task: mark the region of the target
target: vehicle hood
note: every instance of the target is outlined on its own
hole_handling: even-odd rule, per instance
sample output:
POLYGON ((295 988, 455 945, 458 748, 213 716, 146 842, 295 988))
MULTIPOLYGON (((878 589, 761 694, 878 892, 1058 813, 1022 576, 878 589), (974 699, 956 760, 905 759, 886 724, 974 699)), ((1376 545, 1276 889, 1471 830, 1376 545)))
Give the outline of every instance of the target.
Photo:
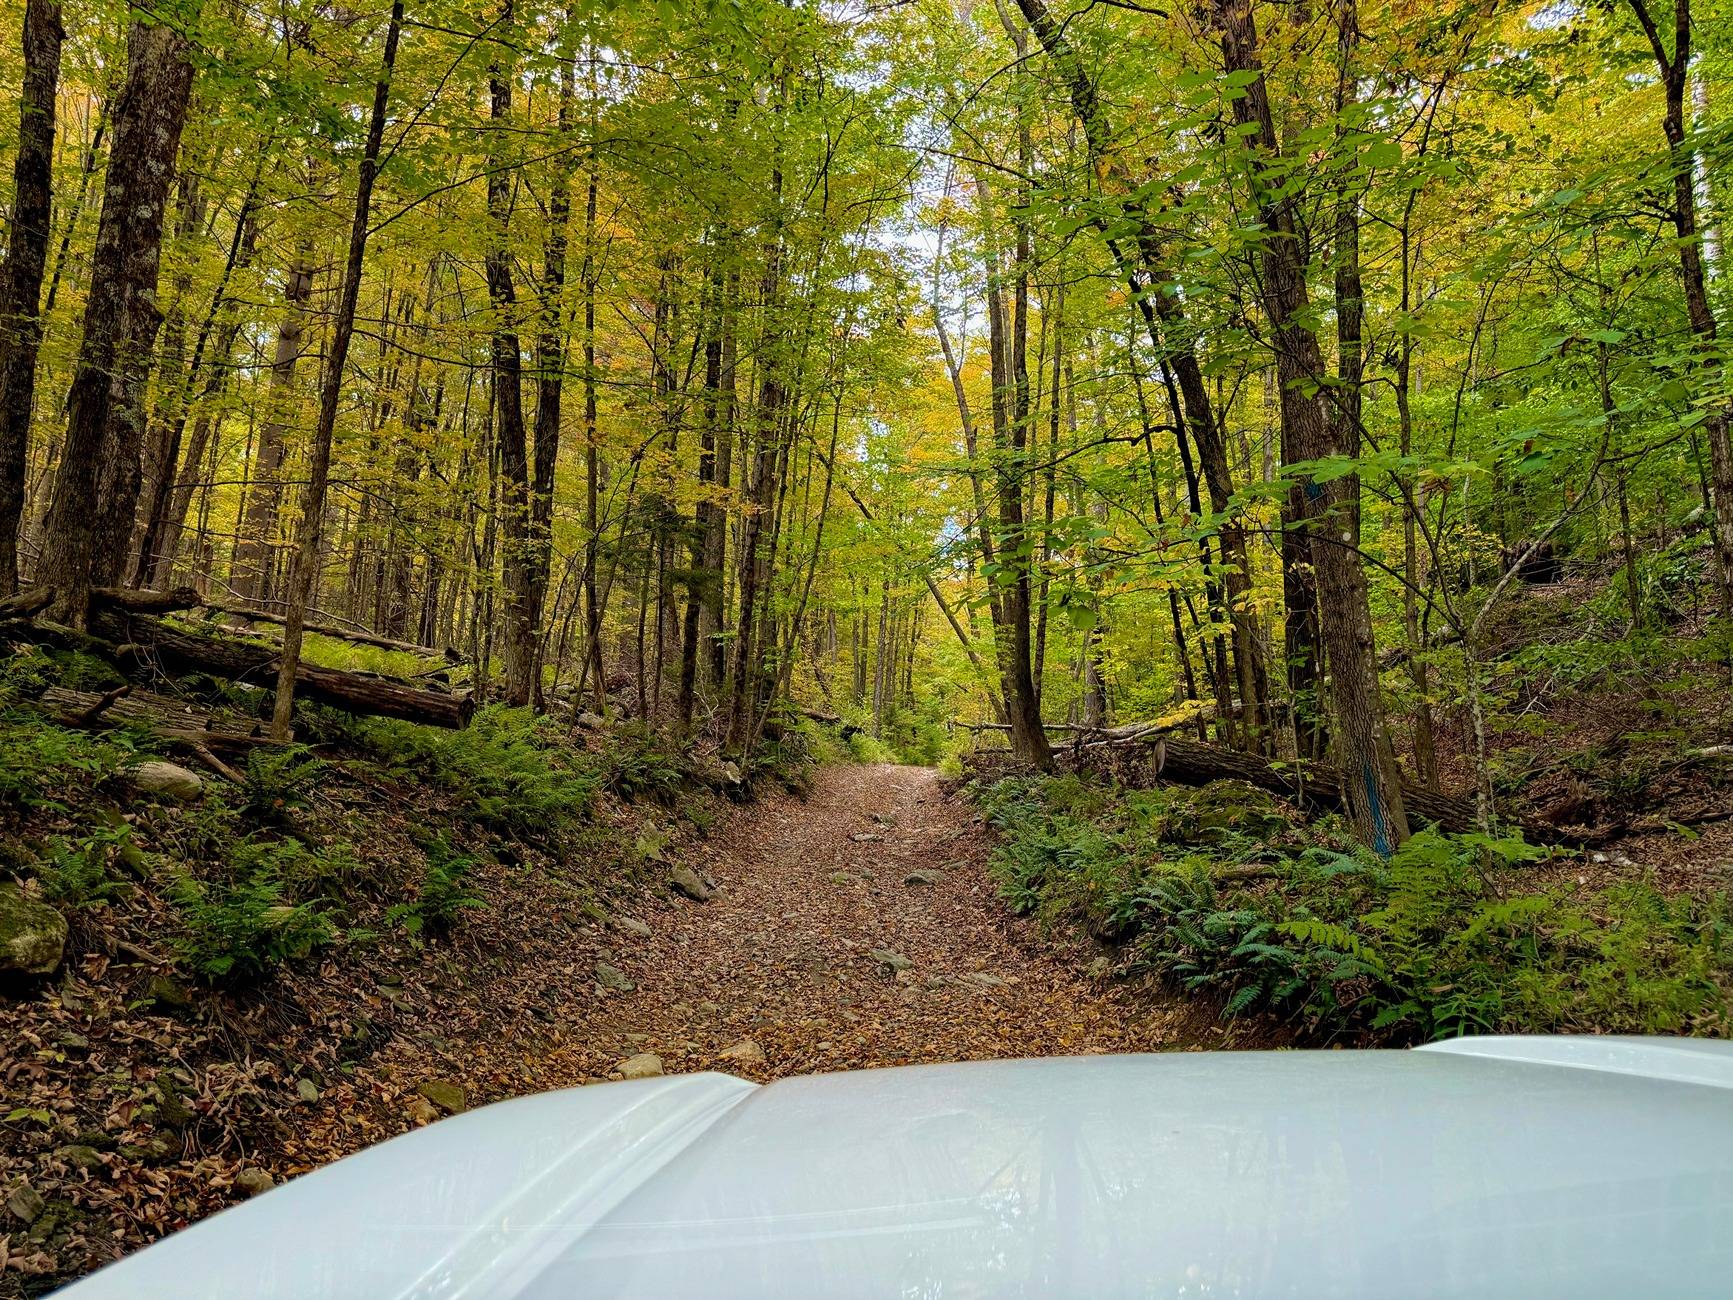
POLYGON ((717 1073, 591 1086, 494 1105, 401 1137, 306 1176, 144 1250, 61 1293, 68 1299, 379 1300, 852 1297, 964 1300, 991 1297, 1596 1297, 1725 1295, 1733 1272, 1733 1045, 1695 1040, 1592 1038, 1470 1038, 1414 1051, 1160 1054, 925 1066, 788 1079, 761 1088, 717 1073))

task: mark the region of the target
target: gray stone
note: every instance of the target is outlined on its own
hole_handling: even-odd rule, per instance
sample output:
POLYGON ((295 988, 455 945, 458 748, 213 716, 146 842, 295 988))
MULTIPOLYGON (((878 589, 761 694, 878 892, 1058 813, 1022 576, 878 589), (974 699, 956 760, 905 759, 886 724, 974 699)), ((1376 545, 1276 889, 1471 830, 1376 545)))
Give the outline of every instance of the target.
POLYGON ((663 1075, 663 1062, 661 1057, 654 1053, 646 1052, 636 1054, 624 1059, 616 1065, 615 1070, 626 1080, 642 1079, 663 1075))
POLYGON ((177 1152, 178 1148, 162 1137, 151 1137, 139 1143, 120 1145, 119 1154, 125 1159, 146 1164, 156 1164, 167 1160, 177 1152))
POLYGON ((596 981, 605 988, 620 992, 631 992, 637 987, 623 972, 613 965, 605 961, 597 961, 594 966, 596 981))
POLYGON ((418 1095, 448 1114, 458 1114, 467 1108, 467 1097, 464 1087, 446 1080, 433 1079, 424 1081, 417 1086, 416 1091, 418 1095))
POLYGON ((320 1092, 316 1084, 310 1078, 302 1077, 297 1080, 296 1085, 297 1095, 302 1102, 309 1103, 316 1103, 320 1098, 320 1092))
POLYGON ((649 925, 633 917, 621 915, 615 915, 611 922, 614 928, 622 932, 640 938, 647 939, 653 936, 653 931, 649 925))
POLYGON ((27 1183, 21 1183, 8 1194, 5 1205, 9 1214, 27 1224, 34 1223, 45 1207, 45 1199, 27 1183))
POLYGON ((740 785, 743 779, 740 769, 733 761, 724 761, 721 765, 720 770, 724 781, 731 785, 740 785))
POLYGON ((1085 972, 1089 978, 1096 980, 1104 980, 1109 976, 1112 970, 1112 962, 1107 956, 1101 955, 1094 958, 1088 965, 1085 972))
POLYGON ((275 1180, 269 1172, 255 1167, 247 1167, 235 1174, 234 1187, 248 1197, 254 1197, 272 1189, 275 1185, 275 1180))
POLYGON ((942 871, 930 869, 918 869, 909 873, 905 878, 903 883, 907 886, 935 886, 943 883, 946 878, 942 871))
POLYGON ((958 982, 966 983, 981 989, 1003 987, 1007 983, 1002 977, 985 972, 967 972, 956 977, 958 982))
POLYGON ((409 1100, 405 1112, 410 1121, 417 1126, 424 1126, 439 1120, 439 1110, 424 1097, 417 1095, 409 1100))
POLYGON ((840 886, 845 886, 854 882, 856 877, 849 872, 840 870, 831 873, 830 879, 833 884, 840 886))
POLYGON ((56 909, 25 893, 12 883, 0 884, 0 970, 31 975, 51 974, 62 962, 67 936, 67 922, 56 909))
POLYGON ((761 1046, 751 1039, 744 1039, 719 1053, 719 1058, 737 1064, 750 1065, 763 1064, 767 1058, 761 1046))
POLYGON ((607 721, 602 716, 587 710, 578 714, 575 720, 579 727, 590 730, 595 730, 605 727, 607 721))
POLYGON ((882 839, 880 835, 874 832, 861 832, 850 835, 850 840, 857 843, 876 842, 882 839))
POLYGON ((126 773, 127 779, 139 791, 173 800, 185 802, 196 800, 201 797, 205 787, 205 780, 196 773, 179 765, 160 760, 148 760, 134 765, 126 773))
POLYGON ((914 964, 909 958, 897 951, 886 948, 876 948, 869 951, 868 956, 878 963, 896 972, 911 970, 914 964))
POLYGON ((697 902, 707 902, 714 896, 714 890, 697 872, 687 865, 682 864, 674 867, 669 877, 670 884, 677 892, 697 902))

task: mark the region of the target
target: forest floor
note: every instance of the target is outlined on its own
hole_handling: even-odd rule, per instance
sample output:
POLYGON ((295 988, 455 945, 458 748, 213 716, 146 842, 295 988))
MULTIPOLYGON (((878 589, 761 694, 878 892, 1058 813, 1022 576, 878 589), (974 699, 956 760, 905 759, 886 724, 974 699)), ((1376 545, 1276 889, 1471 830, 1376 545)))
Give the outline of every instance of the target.
MULTIPOLYGON (((992 838, 972 804, 923 767, 821 766, 804 798, 773 786, 742 805, 690 790, 675 807, 604 801, 586 843, 561 856, 485 857, 473 883, 484 904, 430 944, 407 943, 357 899, 355 920, 379 926, 378 937, 283 966, 265 983, 220 989, 166 979, 148 958, 165 920, 151 888, 109 908, 77 912, 65 971, 0 1003, 0 1069, 8 1110, 0 1118, 0 1297, 35 1296, 269 1186, 465 1107, 647 1070, 677 1073, 719 1069, 761 1081, 792 1074, 984 1058, 1255 1045, 1270 1039, 1267 1022, 1220 1022, 1214 1001, 1183 998, 1153 982, 1108 978, 1090 941, 1011 915, 985 871, 992 838), (675 864, 697 868, 718 885, 709 902, 694 902, 669 887, 675 864)), ((433 797, 421 787, 383 785, 332 765, 311 836, 344 825, 369 847, 370 880, 412 855, 399 827, 406 805, 433 797)), ((141 835, 149 841, 184 815, 162 807, 141 835)))

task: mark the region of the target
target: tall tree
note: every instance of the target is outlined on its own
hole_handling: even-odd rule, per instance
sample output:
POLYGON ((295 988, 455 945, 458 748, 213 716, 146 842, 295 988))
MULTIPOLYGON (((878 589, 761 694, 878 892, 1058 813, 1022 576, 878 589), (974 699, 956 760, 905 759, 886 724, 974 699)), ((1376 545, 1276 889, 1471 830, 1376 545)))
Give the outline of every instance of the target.
MULTIPOLYGON (((1260 294, 1270 325, 1279 381, 1285 462, 1293 466, 1356 453, 1357 430, 1326 407, 1324 362, 1308 300, 1305 251, 1297 217, 1298 188, 1281 158, 1250 0, 1218 0, 1216 11, 1225 71, 1238 79, 1232 113, 1246 137, 1252 185, 1263 235, 1259 242, 1260 294)), ((1297 481, 1306 509, 1299 522, 1310 534, 1338 751, 1350 813, 1367 842, 1386 854, 1408 837, 1407 816, 1381 702, 1367 580, 1359 548, 1359 475, 1348 472, 1319 483, 1302 474, 1297 481)), ((1357 323, 1342 326, 1357 343, 1357 323)), ((1358 311, 1357 293, 1350 310, 1358 311)))
POLYGON ((40 579, 56 589, 55 610, 64 621, 83 628, 87 619, 89 588, 116 582, 126 562, 140 487, 144 388, 161 314, 156 299, 165 210, 187 112, 193 73, 186 25, 197 13, 168 21, 140 16, 129 29, 127 78, 114 111, 114 141, 108 166, 77 369, 68 398, 67 426, 45 531, 40 579))
POLYGON ((379 171, 388 106, 404 13, 404 0, 394 0, 387 25, 379 77, 375 85, 364 152, 360 163, 347 256, 322 382, 318 420, 313 435, 309 468, 288 589, 282 651, 279 662, 271 734, 280 741, 290 737, 296 680, 299 673, 306 618, 317 577, 326 509, 332 447, 364 269, 373 193, 379 171))
POLYGON ((14 196, 5 261, 0 270, 0 597, 16 589, 18 532, 24 513, 25 475, 36 378, 37 356, 42 334, 39 306, 52 222, 52 168, 60 61, 64 37, 59 0, 27 0, 21 36, 25 71, 20 107, 20 127, 14 167, 14 196))
MULTIPOLYGON (((1725 368, 1718 342, 1718 322, 1710 299, 1697 206, 1697 152, 1685 110, 1691 74, 1693 33, 1690 0, 1673 0, 1671 49, 1646 0, 1626 0, 1649 44, 1662 81, 1664 100, 1662 125, 1669 152, 1672 198, 1669 215, 1675 232, 1679 268, 1689 323, 1699 347, 1699 369, 1712 392, 1721 382, 1725 368)), ((1729 624, 1728 638, 1733 638, 1733 399, 1714 399, 1703 425, 1710 452, 1714 548, 1721 615, 1729 624)))
POLYGON ((307 309, 313 286, 314 269, 310 244, 302 243, 283 270, 283 306, 272 352, 264 418, 259 429, 247 494, 233 557, 231 584, 237 597, 244 602, 264 604, 272 599, 276 549, 274 545, 284 488, 282 477, 287 435, 294 405, 293 388, 296 367, 305 346, 307 309))

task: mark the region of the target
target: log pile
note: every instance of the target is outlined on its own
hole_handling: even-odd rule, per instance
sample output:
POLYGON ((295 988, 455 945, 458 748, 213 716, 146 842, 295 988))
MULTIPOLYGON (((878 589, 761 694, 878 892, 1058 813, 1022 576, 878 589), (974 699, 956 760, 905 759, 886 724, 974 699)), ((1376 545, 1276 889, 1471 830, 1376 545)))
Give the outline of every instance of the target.
POLYGON ((240 780, 238 772, 218 755, 220 751, 237 751, 272 744, 261 722, 226 716, 194 706, 179 698, 135 689, 129 684, 104 693, 88 692, 51 686, 35 701, 42 711, 62 725, 92 729, 113 726, 138 726, 174 745, 188 750, 207 766, 230 780, 240 780))
MULTIPOLYGON (((262 638, 188 631, 162 620, 162 614, 198 607, 204 603, 195 591, 94 589, 87 633, 44 621, 38 615, 51 604, 52 592, 38 587, 0 603, 0 638, 55 644, 92 653, 114 664, 128 678, 145 682, 161 676, 201 673, 263 688, 274 686, 280 647, 262 638)), ((389 717, 454 729, 467 725, 475 706, 470 696, 379 674, 322 667, 302 662, 296 676, 297 695, 354 713, 389 717)), ((332 628, 329 633, 376 646, 388 640, 332 628)), ((385 648, 416 650, 439 656, 441 652, 391 641, 385 648)), ((104 708, 140 709, 138 700, 127 706, 119 695, 104 708)))
MULTIPOLYGON (((120 658, 140 669, 159 668, 171 673, 202 672, 240 682, 268 686, 274 682, 279 651, 275 643, 261 639, 185 632, 153 617, 134 615, 117 618, 104 614, 93 625, 121 651, 120 658)), ((441 727, 462 728, 473 714, 473 701, 466 695, 458 695, 375 674, 322 668, 302 662, 296 676, 297 695, 355 713, 385 716, 441 727)))
MULTIPOLYGON (((1132 745, 1149 745, 1148 768, 1151 778, 1187 785, 1201 785, 1224 778, 1241 780, 1289 800, 1299 806, 1322 810, 1338 810, 1345 804, 1340 774, 1328 764, 1289 762, 1275 764, 1256 755, 1174 736, 1167 725, 1145 723, 1103 730, 1071 750, 1079 765, 1088 765, 1092 754, 1132 745)), ((1476 801, 1403 782, 1403 802, 1416 826, 1429 822, 1448 832, 1461 833, 1478 829, 1476 801)), ((1592 835, 1532 819, 1521 819, 1517 824, 1527 838, 1540 843, 1587 843, 1592 835)))

